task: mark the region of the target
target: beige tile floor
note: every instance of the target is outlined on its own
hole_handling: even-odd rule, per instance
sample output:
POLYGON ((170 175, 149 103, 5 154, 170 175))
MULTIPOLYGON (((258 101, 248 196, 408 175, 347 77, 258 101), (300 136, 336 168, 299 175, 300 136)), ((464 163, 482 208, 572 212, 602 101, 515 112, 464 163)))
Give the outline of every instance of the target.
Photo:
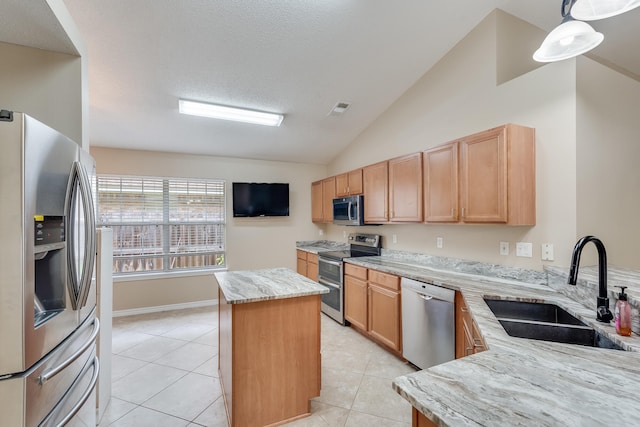
MULTIPOLYGON (((193 426, 226 427, 227 423, 217 370, 217 307, 204 307, 124 317, 113 318, 112 399, 100 423, 99 427, 147 427, 193 426)), ((411 406, 391 389, 391 379, 415 370, 411 367, 354 331, 342 326, 322 314, 322 394, 311 402, 312 415, 286 425, 294 427, 338 427, 374 426, 407 427, 411 425, 411 406)))

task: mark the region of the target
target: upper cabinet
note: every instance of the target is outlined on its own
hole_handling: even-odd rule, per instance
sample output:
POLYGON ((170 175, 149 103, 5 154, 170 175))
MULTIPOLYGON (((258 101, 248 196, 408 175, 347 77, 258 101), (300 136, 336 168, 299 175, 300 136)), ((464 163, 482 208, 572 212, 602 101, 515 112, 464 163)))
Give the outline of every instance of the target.
POLYGON ((460 142, 460 167, 459 171, 460 187, 460 219, 466 223, 502 223, 512 225, 535 225, 535 129, 509 124, 463 138, 460 142))
POLYGON ((364 223, 384 223, 388 222, 388 162, 384 161, 373 165, 367 166, 363 168, 364 211, 364 223))
POLYGON ((311 187, 312 199, 312 222, 329 223, 333 221, 333 199, 335 196, 335 177, 331 177, 320 181, 313 182, 311 187))
POLYGON ((341 197, 353 195, 358 195, 363 193, 363 182, 362 169, 358 169, 349 172, 338 175, 335 177, 336 181, 336 197, 341 197))
POLYGON ((459 213, 458 204, 458 142, 453 142, 442 146, 433 148, 423 153, 424 199, 424 221, 429 222, 457 222, 459 213))
POLYGON ((389 186, 389 220, 392 222, 422 222, 423 202, 422 153, 415 153, 409 155, 393 159, 388 162, 389 186))

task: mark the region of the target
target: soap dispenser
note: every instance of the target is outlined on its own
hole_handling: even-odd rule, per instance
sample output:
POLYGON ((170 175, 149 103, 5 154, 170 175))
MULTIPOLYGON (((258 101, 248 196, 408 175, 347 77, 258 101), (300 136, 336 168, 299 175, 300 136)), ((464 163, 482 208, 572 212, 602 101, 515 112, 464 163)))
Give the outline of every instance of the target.
POLYGON ((627 295, 625 292, 626 286, 618 286, 621 288, 621 292, 618 295, 618 300, 615 306, 615 316, 614 314, 616 331, 619 335, 624 336, 630 336, 632 331, 631 327, 632 323, 631 315, 632 317, 631 308, 627 299, 627 295))

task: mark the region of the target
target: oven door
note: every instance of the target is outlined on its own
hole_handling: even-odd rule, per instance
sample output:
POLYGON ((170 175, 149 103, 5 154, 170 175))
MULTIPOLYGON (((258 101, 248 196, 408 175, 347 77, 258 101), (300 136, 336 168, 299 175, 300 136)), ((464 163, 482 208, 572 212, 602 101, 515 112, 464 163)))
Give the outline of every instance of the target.
POLYGON ((343 275, 343 265, 342 261, 325 258, 320 254, 318 262, 318 278, 330 283, 334 284, 338 284, 342 283, 343 275))
POLYGON ((329 316, 341 324, 344 324, 343 299, 343 290, 341 285, 330 283, 319 277, 319 283, 328 289, 329 293, 322 294, 321 298, 322 300, 321 311, 329 316))

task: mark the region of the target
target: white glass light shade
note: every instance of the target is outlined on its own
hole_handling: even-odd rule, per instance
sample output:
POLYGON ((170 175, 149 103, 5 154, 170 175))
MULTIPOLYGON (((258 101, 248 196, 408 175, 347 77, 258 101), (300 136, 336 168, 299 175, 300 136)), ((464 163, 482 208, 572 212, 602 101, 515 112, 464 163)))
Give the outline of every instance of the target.
POLYGON ((577 0, 571 8, 571 15, 574 19, 579 20, 586 21, 603 19, 621 14, 640 6, 640 0, 577 0))
POLYGON ((533 59, 539 62, 551 62, 558 61, 574 57, 584 53, 596 47, 602 42, 604 38, 603 34, 597 32, 588 24, 581 21, 570 20, 564 22, 549 33, 538 50, 533 54, 533 59))
POLYGON ((284 116, 281 114, 242 109, 238 108, 220 105, 197 102, 179 99, 179 113, 200 116, 247 123, 271 126, 280 126, 283 120, 284 116))

